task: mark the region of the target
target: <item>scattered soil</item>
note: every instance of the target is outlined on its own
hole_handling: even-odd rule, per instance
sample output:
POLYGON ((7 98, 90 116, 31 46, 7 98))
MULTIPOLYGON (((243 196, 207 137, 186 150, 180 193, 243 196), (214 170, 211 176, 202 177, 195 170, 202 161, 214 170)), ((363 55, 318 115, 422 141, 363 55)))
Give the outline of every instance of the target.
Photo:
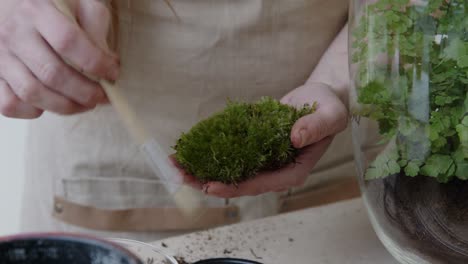
POLYGON ((367 184, 368 188, 367 197, 377 220, 383 228, 384 232, 401 247, 415 251, 424 256, 432 263, 449 263, 454 264, 468 263, 468 181, 454 180, 448 183, 439 183, 433 178, 421 176, 415 177, 410 177, 403 175, 394 175, 383 179, 370 181, 367 184))
MULTIPOLYGON (((254 227, 234 227, 221 230, 217 229, 208 230, 197 232, 187 235, 187 242, 180 241, 181 244, 161 244, 162 246, 166 245, 173 253, 181 264, 193 263, 200 260, 223 257, 231 257, 255 260, 260 262, 264 261, 265 257, 276 253, 266 246, 272 243, 288 243, 292 246, 295 241, 290 234, 284 233, 284 236, 278 236, 276 235, 270 236, 266 234, 283 234, 284 230, 283 223, 265 221, 262 225, 254 227)), ((301 226, 303 221, 294 223, 301 226)))
POLYGON ((257 255, 251 247, 250 250, 253 256, 257 259, 263 259, 257 255))
POLYGON ((179 264, 190 264, 190 263, 186 261, 184 257, 182 257, 176 256, 175 258, 179 264))

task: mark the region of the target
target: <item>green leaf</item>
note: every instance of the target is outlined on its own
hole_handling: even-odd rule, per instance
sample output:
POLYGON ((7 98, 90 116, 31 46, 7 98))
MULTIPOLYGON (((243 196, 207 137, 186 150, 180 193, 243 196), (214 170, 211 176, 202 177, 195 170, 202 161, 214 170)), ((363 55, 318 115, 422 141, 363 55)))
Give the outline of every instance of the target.
POLYGON ((394 139, 389 142, 385 148, 376 158, 370 165, 366 172, 365 177, 367 180, 381 178, 394 174, 398 173, 402 170, 398 162, 399 156, 394 139))
POLYGON ((358 92, 359 93, 358 102, 364 104, 379 104, 386 103, 390 101, 390 95, 387 89, 386 90, 384 86, 381 82, 373 81, 369 83, 364 87, 360 88, 358 92))
POLYGON ((381 168, 368 168, 365 174, 365 179, 368 180, 372 180, 386 177, 387 175, 383 172, 381 168))
POLYGON ((452 164, 448 170, 445 176, 448 178, 452 177, 454 174, 456 169, 456 165, 454 164, 452 164))
POLYGON ((464 180, 468 180, 468 161, 462 160, 464 161, 457 162, 456 166, 457 166, 456 172, 455 175, 460 179, 464 180))
POLYGON ((421 169, 421 173, 426 176, 435 177, 436 177, 440 174, 440 170, 439 167, 431 164, 425 164, 421 169))
POLYGON ((407 166, 408 162, 407 160, 400 160, 399 159, 398 164, 400 167, 404 167, 407 166))
POLYGON ((457 61, 458 66, 463 68, 467 66, 466 58, 468 55, 468 45, 463 41, 459 38, 454 38, 445 49, 443 53, 444 57, 450 59, 457 61))
POLYGON ((427 159, 424 166, 421 169, 421 173, 424 175, 432 177, 437 177, 441 175, 447 174, 454 161, 453 160, 450 156, 446 155, 434 154, 427 159))
POLYGON ((416 32, 420 31, 425 33, 428 34, 434 34, 436 30, 437 26, 437 21, 431 16, 423 16, 416 21, 415 26, 416 32))
POLYGON ((468 126, 468 116, 465 116, 463 119, 461 124, 464 126, 468 126))
MULTIPOLYGON (((464 105, 464 111, 467 112, 468 112, 468 91, 465 96, 464 105)), ((468 71, 467 73, 467 78, 468 76, 468 71)))
POLYGON ((420 125, 417 121, 413 120, 410 118, 400 118, 399 127, 398 126, 399 131, 402 135, 409 136, 413 135, 420 127, 420 125))
POLYGON ((389 160, 387 164, 389 169, 389 173, 390 175, 398 173, 401 171, 401 167, 400 166, 397 162, 398 161, 391 159, 393 160, 389 160))
POLYGON ((463 151, 465 158, 468 158, 468 116, 467 116, 463 118, 462 123, 456 126, 456 130, 460 141, 461 147, 463 151))
POLYGON ((411 160, 405 168, 405 174, 412 177, 417 176, 420 170, 420 165, 421 167, 422 163, 421 161, 417 161, 413 160, 412 162, 411 160))
POLYGON ((409 0, 376 0, 374 4, 368 5, 363 16, 359 20, 353 37, 360 36, 354 40, 352 45, 356 51, 351 55, 359 59, 356 63, 357 102, 363 105, 361 115, 377 123, 382 142, 394 141, 396 151, 382 153, 371 163, 367 173, 369 178, 378 178, 397 173, 403 169, 405 174, 409 176, 423 175, 434 177, 441 182, 446 182, 456 177, 468 180, 465 163, 468 158, 468 115, 468 41, 466 33, 468 29, 468 17, 466 11, 466 0, 428 0, 426 5, 409 5, 409 0), (385 53, 395 64, 381 64, 375 63, 385 53))
POLYGON ((435 104, 441 106, 443 106, 449 104, 458 99, 457 97, 443 96, 436 96, 435 99, 435 104))
POLYGON ((458 65, 463 68, 468 67, 468 55, 464 55, 464 56, 459 57, 457 61, 458 65))

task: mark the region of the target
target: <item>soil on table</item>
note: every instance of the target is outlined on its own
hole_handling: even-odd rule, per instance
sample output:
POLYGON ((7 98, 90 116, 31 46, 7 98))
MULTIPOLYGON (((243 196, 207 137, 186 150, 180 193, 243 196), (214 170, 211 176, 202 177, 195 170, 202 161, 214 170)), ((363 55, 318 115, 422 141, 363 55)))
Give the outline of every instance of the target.
POLYGON ((468 263, 468 181, 454 180, 448 183, 439 183, 435 179, 423 176, 413 177, 402 175, 395 175, 379 180, 374 180, 367 182, 368 189, 367 197, 378 221, 382 226, 386 234, 404 248, 418 251, 420 255, 424 255, 433 263, 468 263))

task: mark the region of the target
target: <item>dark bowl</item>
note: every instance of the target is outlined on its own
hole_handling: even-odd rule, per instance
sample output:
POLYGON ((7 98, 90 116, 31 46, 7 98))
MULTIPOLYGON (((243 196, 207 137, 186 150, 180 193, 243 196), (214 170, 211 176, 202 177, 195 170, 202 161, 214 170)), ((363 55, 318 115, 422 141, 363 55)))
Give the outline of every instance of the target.
POLYGON ((25 235, 0 238, 0 259, 2 264, 28 264, 32 263, 37 264, 143 264, 139 259, 126 249, 113 243, 98 239, 85 236, 66 234, 31 234, 25 235))
POLYGON ((249 260, 240 259, 228 258, 218 258, 214 259, 203 260, 193 263, 194 264, 263 264, 261 263, 249 260))

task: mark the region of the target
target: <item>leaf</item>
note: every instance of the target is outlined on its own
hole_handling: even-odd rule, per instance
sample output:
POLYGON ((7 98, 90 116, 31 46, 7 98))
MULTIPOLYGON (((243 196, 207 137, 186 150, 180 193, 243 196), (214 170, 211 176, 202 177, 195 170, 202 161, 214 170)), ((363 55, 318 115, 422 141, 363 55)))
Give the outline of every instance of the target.
POLYGON ((423 162, 414 160, 412 162, 411 160, 405 168, 405 174, 412 177, 417 176, 420 170, 420 165, 421 167, 422 163, 423 162))
POLYGON ((431 164, 427 164, 421 168, 421 172, 423 175, 433 177, 437 177, 440 173, 440 171, 438 167, 434 165, 431 164))
POLYGON ((466 61, 468 54, 468 48, 466 43, 459 38, 454 38, 445 49, 443 53, 444 58, 452 59, 456 61, 459 67, 466 67, 466 61))
POLYGON ((391 159, 393 160, 389 160, 387 164, 389 169, 389 173, 390 175, 399 173, 401 171, 401 167, 400 166, 397 162, 398 161, 391 159))
POLYGON ((359 95, 358 102, 364 104, 379 104, 386 103, 390 101, 390 95, 382 83, 375 81, 373 81, 369 83, 364 87, 359 89, 359 95))
POLYGON ((440 105, 438 106, 443 106, 449 104, 458 99, 457 97, 443 96, 436 96, 435 99, 435 104, 440 105))
POLYGON ((394 140, 396 151, 382 153, 371 163, 367 173, 369 178, 380 178, 403 170, 406 175, 411 176, 422 175, 434 177, 441 182, 446 182, 456 177, 468 180, 466 164, 468 157, 468 117, 468 92, 468 41, 466 33, 468 28, 465 0, 430 0, 424 5, 410 5, 408 0, 376 0, 374 4, 368 4, 365 15, 356 22, 358 35, 353 46, 357 51, 351 55, 358 57, 356 77, 357 91, 357 102, 367 107, 361 114, 378 124, 379 132, 384 142, 394 140), (383 65, 375 63, 381 54, 385 54, 390 58, 392 63, 383 65))
MULTIPOLYGON (((468 112, 468 91, 465 96, 464 105, 464 111, 467 112, 468 112)), ((467 73, 467 78, 468 76, 468 71, 467 73)))
POLYGON ((415 24, 415 26, 416 32, 420 31, 429 34, 434 34, 436 30, 437 26, 437 21, 431 16, 423 16, 417 20, 415 24))
POLYGON ((370 165, 366 172, 365 177, 367 180, 381 178, 394 174, 398 173, 402 170, 397 161, 398 161, 399 157, 395 142, 395 139, 392 139, 385 148, 376 158, 370 165))
POLYGON ((468 116, 465 116, 463 119, 461 124, 464 126, 468 126, 468 116))
POLYGON ((457 167, 455 175, 460 179, 464 180, 468 180, 468 161, 463 161, 456 163, 456 165, 457 167))
POLYGON ((463 118, 462 123, 456 126, 456 129, 463 153, 464 153, 465 158, 468 158, 468 116, 467 116, 463 118))
POLYGON ((448 178, 452 177, 454 174, 456 169, 456 165, 454 164, 452 164, 448 170, 445 176, 448 178))
POLYGON ((368 180, 372 180, 382 178, 387 176, 389 176, 384 174, 381 168, 370 168, 366 170, 365 179, 368 180))
POLYGON ((457 61, 457 62, 459 66, 460 67, 464 68, 468 67, 468 55, 464 55, 464 56, 459 57, 457 61))
POLYGON ((398 164, 400 167, 404 167, 407 166, 408 162, 407 160, 400 160, 399 159, 398 164))
POLYGON ((421 169, 421 173, 424 175, 432 177, 438 177, 439 175, 443 175, 447 173, 449 170, 454 161, 453 160, 450 156, 446 155, 445 155, 436 154, 431 156, 426 160, 425 164, 421 169))
POLYGON ((399 131, 402 135, 409 136, 413 135, 420 127, 420 125, 417 121, 413 120, 410 118, 400 118, 399 127, 398 126, 399 131))

